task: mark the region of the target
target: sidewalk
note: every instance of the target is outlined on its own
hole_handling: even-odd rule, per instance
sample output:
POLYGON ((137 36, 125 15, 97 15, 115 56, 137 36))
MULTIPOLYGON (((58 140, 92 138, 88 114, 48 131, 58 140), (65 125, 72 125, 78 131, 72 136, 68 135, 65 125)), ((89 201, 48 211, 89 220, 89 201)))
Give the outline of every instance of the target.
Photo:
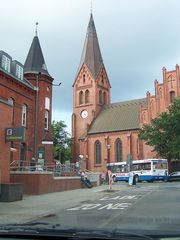
MULTIPOLYGON (((11 202, 5 203, 7 202, 0 202, 0 224, 15 223, 23 223, 27 222, 32 221, 41 217, 58 212, 65 209, 76 205, 80 202, 91 199, 100 193, 104 194, 104 191, 108 189, 108 185, 101 185, 101 186, 90 188, 92 189, 85 189, 87 188, 81 189, 72 190, 61 192, 51 193, 40 195, 25 195, 21 201, 11 202)), ((128 187, 127 185, 113 185, 113 190, 120 190, 128 187)))

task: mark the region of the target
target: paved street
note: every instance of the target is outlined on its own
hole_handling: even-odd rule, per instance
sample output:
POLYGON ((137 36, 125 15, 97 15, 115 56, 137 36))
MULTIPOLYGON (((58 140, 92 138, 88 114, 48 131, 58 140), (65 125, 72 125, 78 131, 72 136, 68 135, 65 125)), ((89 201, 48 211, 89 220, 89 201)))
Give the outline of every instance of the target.
MULTIPOLYGON (((62 228, 66 227, 85 228, 113 229, 117 228, 126 229, 145 229, 149 230, 153 229, 160 230, 168 230, 166 229, 176 230, 180 228, 180 183, 168 183, 160 182, 158 183, 139 183, 134 187, 129 186, 125 183, 116 183, 113 187, 114 190, 110 191, 100 188, 89 190, 93 192, 93 196, 89 197, 85 200, 83 199, 60 211, 58 211, 53 215, 41 218, 41 221, 43 221, 60 224, 62 228)), ((74 196, 75 199, 78 196, 74 196)))
POLYGON ((53 224, 60 224, 60 227, 65 228, 84 228, 113 229, 117 228, 124 229, 145 229, 149 230, 153 229, 162 230, 179 230, 180 226, 180 183, 170 183, 158 182, 156 183, 139 183, 135 186, 128 186, 127 183, 114 183, 112 191, 107 191, 107 185, 104 185, 90 189, 81 189, 57 193, 46 194, 39 196, 25 196, 24 200, 12 203, 0 203, 0 222, 3 223, 12 222, 21 223, 30 221, 37 222, 35 221, 47 222, 53 224))

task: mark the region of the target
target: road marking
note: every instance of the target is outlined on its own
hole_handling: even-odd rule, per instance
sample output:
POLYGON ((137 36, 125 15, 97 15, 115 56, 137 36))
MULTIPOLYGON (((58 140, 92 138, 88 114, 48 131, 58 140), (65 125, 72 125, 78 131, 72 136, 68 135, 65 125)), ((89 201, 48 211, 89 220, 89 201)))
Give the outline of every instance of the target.
POLYGON ((111 202, 105 205, 101 203, 84 204, 77 207, 72 207, 74 208, 65 209, 68 211, 74 211, 87 210, 91 210, 96 208, 98 210, 106 209, 107 210, 111 210, 109 209, 115 210, 119 209, 122 210, 129 207, 129 206, 133 204, 128 202, 129 203, 124 202, 122 203, 120 202, 116 203, 112 203, 112 201, 121 200, 136 200, 140 197, 143 197, 140 195, 127 195, 123 196, 116 196, 114 197, 110 196, 106 196, 98 200, 101 201, 111 201, 111 202))
POLYGON ((81 206, 76 207, 68 209, 65 210, 70 211, 88 210, 91 210, 96 208, 98 210, 104 210, 102 209, 111 210, 125 210, 123 209, 127 208, 133 204, 130 203, 109 203, 109 204, 102 206, 102 204, 84 204, 81 206))
POLYGON ((95 208, 99 206, 101 206, 101 204, 83 204, 82 206, 74 207, 75 208, 66 209, 67 211, 71 211, 86 210, 90 210, 95 208))
POLYGON ((114 197, 106 196, 100 199, 100 201, 115 200, 131 200, 131 199, 135 200, 139 198, 140 197, 142 196, 140 195, 136 196, 138 195, 126 195, 124 196, 118 196, 114 197))
POLYGON ((109 210, 118 210, 118 209, 122 210, 129 207, 129 206, 133 204, 129 203, 120 203, 112 204, 114 203, 110 203, 106 205, 99 208, 97 209, 100 210, 104 209, 109 210))

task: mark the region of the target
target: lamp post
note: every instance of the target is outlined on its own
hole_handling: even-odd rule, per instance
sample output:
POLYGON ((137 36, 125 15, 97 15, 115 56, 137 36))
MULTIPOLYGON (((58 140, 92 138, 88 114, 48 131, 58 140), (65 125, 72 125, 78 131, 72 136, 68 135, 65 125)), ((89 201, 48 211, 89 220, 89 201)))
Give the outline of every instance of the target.
POLYGON ((110 151, 111 145, 109 144, 107 144, 107 163, 110 163, 110 151))
POLYGON ((37 163, 37 137, 38 121, 38 109, 39 93, 39 77, 41 74, 41 72, 39 72, 36 77, 36 93, 35 108, 35 120, 34 135, 34 155, 36 163, 37 163))

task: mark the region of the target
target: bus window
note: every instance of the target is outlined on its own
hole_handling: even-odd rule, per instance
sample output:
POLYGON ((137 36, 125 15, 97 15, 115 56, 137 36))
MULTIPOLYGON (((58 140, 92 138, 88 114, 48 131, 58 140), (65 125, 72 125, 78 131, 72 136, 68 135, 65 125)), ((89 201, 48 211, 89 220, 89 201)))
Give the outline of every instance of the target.
POLYGON ((149 162, 147 163, 141 163, 133 164, 132 169, 132 171, 138 171, 147 170, 151 170, 151 163, 149 162))
POLYGON ((151 170, 151 163, 144 163, 143 166, 143 170, 151 170))
POLYGON ((167 169, 167 162, 163 162, 162 160, 162 162, 158 161, 153 161, 153 169, 167 169))

